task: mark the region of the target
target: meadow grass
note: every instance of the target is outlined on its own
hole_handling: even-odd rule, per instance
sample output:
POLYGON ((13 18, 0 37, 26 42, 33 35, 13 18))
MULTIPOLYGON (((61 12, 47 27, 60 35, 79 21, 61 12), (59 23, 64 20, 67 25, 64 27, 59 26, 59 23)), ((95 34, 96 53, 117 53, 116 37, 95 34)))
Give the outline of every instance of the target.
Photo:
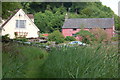
POLYGON ((3 77, 6 78, 117 78, 118 76, 118 49, 116 46, 110 45, 98 45, 88 46, 70 47, 57 47, 59 48, 54 47, 48 52, 43 49, 37 48, 37 47, 21 45, 17 44, 6 44, 6 46, 4 46, 3 53, 3 77))
POLYGON ((2 65, 3 69, 3 78, 25 78, 36 77, 38 76, 37 73, 38 75, 37 71, 39 68, 44 62, 47 57, 48 53, 43 49, 38 48, 36 47, 23 45, 17 44, 13 44, 13 43, 11 44, 5 44, 3 47, 6 49, 3 49, 3 53, 2 55, 3 61, 2 65), (32 75, 33 74, 35 75, 32 75))
POLYGON ((48 58, 42 66, 41 65, 40 72, 40 77, 45 78, 117 78, 118 76, 118 61, 117 48, 113 46, 107 45, 109 46, 98 45, 96 46, 91 46, 87 47, 81 46, 83 47, 72 47, 54 48, 50 53, 48 58))

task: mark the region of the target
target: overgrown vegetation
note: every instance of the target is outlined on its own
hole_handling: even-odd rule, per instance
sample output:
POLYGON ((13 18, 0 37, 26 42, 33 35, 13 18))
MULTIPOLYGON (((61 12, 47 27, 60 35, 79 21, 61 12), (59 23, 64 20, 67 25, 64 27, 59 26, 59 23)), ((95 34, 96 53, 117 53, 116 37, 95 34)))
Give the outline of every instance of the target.
POLYGON ((7 35, 2 36, 2 42, 9 42, 10 41, 9 34, 5 34, 7 35))
POLYGON ((75 41, 76 40, 75 37, 71 36, 66 36, 65 40, 68 41, 75 41))
POLYGON ((118 62, 117 57, 118 59, 117 53, 117 49, 114 48, 116 47, 109 46, 97 45, 99 46, 83 47, 74 47, 68 48, 66 47, 56 49, 58 48, 56 48, 52 49, 48 58, 44 64, 39 68, 40 72, 39 77, 46 78, 117 78, 118 76, 118 62))
POLYGON ((57 44, 65 42, 64 41, 64 37, 60 31, 57 30, 55 31, 48 36, 48 40, 51 41, 55 41, 56 43, 57 44))
POLYGON ((95 28, 91 30, 90 31, 94 36, 96 40, 98 43, 102 43, 104 41, 111 41, 111 38, 104 29, 99 28, 95 28))
POLYGON ((92 40, 94 36, 92 33, 86 30, 82 30, 84 29, 81 30, 75 34, 77 35, 77 36, 82 38, 82 42, 87 43, 89 44, 90 42, 90 40, 92 40))
POLYGON ((31 46, 27 46, 15 43, 3 43, 2 58, 3 59, 2 66, 3 74, 2 72, 3 78, 25 78, 36 77, 40 74, 37 73, 39 69, 39 68, 44 62, 47 57, 48 53, 43 49, 42 49, 35 47, 31 46))
POLYGON ((71 47, 65 47, 59 48, 61 47, 55 48, 51 48, 51 51, 47 52, 43 49, 31 46, 27 46, 14 43, 8 43, 3 45, 3 55, 2 53, 3 59, 3 66, 2 64, 3 70, 3 78, 117 78, 118 76, 118 62, 117 47, 112 45, 99 45, 89 46, 71 47))

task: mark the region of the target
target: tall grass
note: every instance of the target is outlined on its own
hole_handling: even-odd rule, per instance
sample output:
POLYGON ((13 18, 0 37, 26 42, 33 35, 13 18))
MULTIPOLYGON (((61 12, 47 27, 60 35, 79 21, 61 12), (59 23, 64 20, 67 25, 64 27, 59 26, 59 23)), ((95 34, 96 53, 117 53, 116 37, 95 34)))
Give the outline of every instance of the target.
POLYGON ((39 72, 40 70, 39 77, 44 78, 117 78, 118 76, 118 63, 117 48, 116 48, 112 46, 105 46, 99 45, 97 46, 83 47, 65 48, 67 47, 59 48, 55 48, 51 51, 49 56, 47 60, 46 59, 45 63, 40 67, 39 72))
POLYGON ((99 45, 89 46, 71 47, 54 48, 53 47, 49 53, 42 49, 36 47, 30 46, 21 45, 17 44, 10 44, 12 43, 3 45, 3 77, 6 78, 117 78, 118 76, 118 61, 117 48, 116 46, 106 45, 99 45))
POLYGON ((36 77, 38 76, 38 72, 37 74, 39 68, 43 63, 47 57, 47 55, 48 55, 46 51, 36 47, 22 45, 10 43, 11 44, 4 44, 3 47, 3 64, 2 62, 3 66, 2 65, 3 69, 3 78, 25 78, 36 77))

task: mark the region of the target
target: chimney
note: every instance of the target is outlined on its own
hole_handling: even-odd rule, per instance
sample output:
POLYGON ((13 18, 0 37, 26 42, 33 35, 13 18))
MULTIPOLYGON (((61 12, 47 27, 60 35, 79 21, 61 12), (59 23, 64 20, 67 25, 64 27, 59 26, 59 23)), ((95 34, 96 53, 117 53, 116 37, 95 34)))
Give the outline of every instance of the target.
POLYGON ((68 13, 66 13, 65 18, 65 22, 68 18, 68 13))

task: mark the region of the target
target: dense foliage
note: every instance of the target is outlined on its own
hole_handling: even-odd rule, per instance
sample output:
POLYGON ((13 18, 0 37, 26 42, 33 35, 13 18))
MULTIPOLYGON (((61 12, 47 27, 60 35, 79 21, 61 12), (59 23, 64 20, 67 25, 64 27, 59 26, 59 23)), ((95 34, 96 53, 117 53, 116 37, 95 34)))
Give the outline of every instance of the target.
POLYGON ((71 36, 66 36, 65 40, 68 41, 75 41, 76 40, 75 37, 71 36))
POLYGON ((57 30, 58 31, 55 31, 48 36, 48 40, 51 41, 55 41, 56 43, 57 44, 65 42, 64 41, 64 37, 61 32, 57 30))
POLYGON ((2 48, 3 46, 2 54, 3 52, 2 57, 2 77, 5 78, 25 78, 36 77, 40 74, 37 72, 39 69, 39 68, 45 60, 46 59, 48 54, 47 53, 44 49, 42 49, 35 47, 31 46, 27 46, 19 44, 13 43, 7 43, 6 45, 4 42, 2 48))
POLYGON ((3 16, 1 17, 6 18, 11 14, 9 11, 14 10, 18 8, 22 8, 23 6, 23 10, 24 9, 26 13, 31 13, 35 15, 35 23, 39 28, 40 30, 41 28, 41 32, 48 32, 52 32, 57 29, 60 30, 61 30, 62 25, 63 25, 65 14, 68 13, 68 18, 112 18, 114 15, 115 20, 115 24, 116 30, 120 29, 120 24, 118 20, 119 18, 110 8, 103 5, 102 4, 101 2, 26 2, 16 3, 8 2, 4 2, 3 5, 3 14, 2 12, 3 16), (49 31, 48 30, 49 28, 49 31))
POLYGON ((40 73, 39 77, 46 78, 113 78, 118 77, 118 66, 117 53, 115 49, 115 48, 109 46, 97 45, 99 46, 83 47, 78 47, 72 48, 74 47, 69 48, 65 47, 59 49, 55 48, 51 51, 49 56, 45 63, 40 67, 40 73))
POLYGON ((14 43, 10 44, 3 44, 3 55, 2 53, 3 58, 2 67, 3 67, 2 72, 3 70, 2 76, 3 74, 3 78, 118 78, 118 56, 116 50, 117 52, 117 46, 109 45, 99 45, 89 46, 71 47, 53 48, 51 48, 51 51, 47 52, 43 49, 31 46, 27 46, 14 43))
POLYGON ((40 12, 35 14, 35 23, 37 26, 41 31, 42 32, 53 32, 55 30, 60 30, 62 25, 63 25, 64 18, 64 14, 62 14, 58 11, 55 13, 51 12, 53 11, 45 10, 45 12, 44 13, 40 12))
POLYGON ((106 41, 110 41, 111 39, 111 38, 108 34, 107 36, 107 32, 103 29, 99 28, 95 28, 90 31, 94 36, 97 42, 102 43, 100 42, 106 41))
POLYGON ((75 34, 79 37, 82 37, 82 42, 90 44, 88 43, 90 43, 90 39, 91 41, 94 37, 94 36, 91 32, 81 29, 83 30, 81 30, 75 34))
POLYGON ((11 15, 15 13, 15 11, 14 10, 22 8, 22 5, 18 2, 2 2, 2 18, 4 19, 5 18, 6 19, 11 16, 11 15))

